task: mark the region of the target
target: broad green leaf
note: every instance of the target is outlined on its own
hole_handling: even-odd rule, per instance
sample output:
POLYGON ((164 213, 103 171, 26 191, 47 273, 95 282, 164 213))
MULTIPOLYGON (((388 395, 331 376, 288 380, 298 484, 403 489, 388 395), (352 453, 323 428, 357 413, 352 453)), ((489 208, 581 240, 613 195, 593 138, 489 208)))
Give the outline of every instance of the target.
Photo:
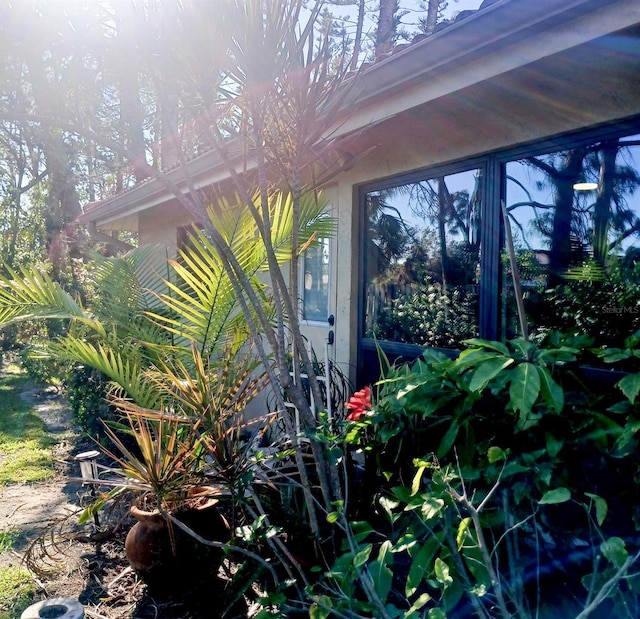
POLYGON ((564 441, 556 438, 551 434, 547 432, 545 433, 546 447, 547 452, 552 458, 558 455, 564 444, 564 441))
POLYGON ((427 497, 425 501, 421 504, 421 513, 423 517, 427 521, 439 515, 441 512, 445 504, 443 499, 432 497, 427 497))
POLYGON ((608 511, 608 507, 607 503, 605 499, 595 494, 589 493, 584 494, 592 500, 595 507, 596 515, 596 520, 601 527, 605 519, 608 511))
POLYGON ((453 583, 453 579, 450 575, 449 565, 439 557, 435 559, 434 571, 437 581, 444 585, 445 588, 453 583))
POLYGON ((546 402, 555 409, 556 412, 561 412, 564 406, 564 392, 562 388, 552 377, 548 369, 542 366, 537 366, 541 387, 541 393, 546 402))
POLYGON ((543 496, 539 501, 539 504, 557 504, 562 503, 567 501, 571 499, 571 494, 570 490, 564 487, 561 487, 545 492, 543 496))
POLYGON ((535 346, 533 342, 524 339, 520 337, 512 339, 511 343, 514 348, 519 351, 524 359, 529 360, 531 357, 531 352, 535 346))
POLYGON ((374 530, 370 523, 363 521, 351 521, 350 524, 352 534, 357 542, 359 542, 363 540, 374 531, 374 530))
POLYGON ((309 610, 309 615, 310 619, 327 619, 331 615, 332 609, 332 601, 330 597, 325 595, 321 595, 316 598, 317 601, 312 604, 309 610))
POLYGON ((440 459, 444 458, 449 452, 454 444, 460 430, 460 426, 457 420, 453 420, 450 425, 447 431, 442 439, 438 448, 437 455, 440 459))
POLYGON ((469 385, 469 389, 472 391, 480 391, 484 389, 490 381, 504 369, 515 361, 511 358, 507 358, 500 356, 495 358, 486 360, 479 365, 473 373, 469 385))
POLYGON ((393 512, 398 506, 398 502, 394 501, 387 497, 382 496, 378 500, 379 504, 390 518, 393 516, 393 512))
POLYGON ((491 349, 503 354, 504 355, 509 355, 509 351, 506 345, 501 342, 497 341, 480 339, 481 338, 471 338, 463 341, 463 342, 467 347, 486 348, 491 349))
POLYGON ((377 558, 369 564, 369 571, 374 582, 375 589, 382 602, 386 603, 388 595, 391 589, 393 574, 389 567, 393 562, 393 555, 391 551, 391 542, 387 539, 381 546, 377 558))
POLYGON ((635 399, 640 391, 640 373, 633 374, 630 374, 621 379, 617 384, 629 401, 633 404, 635 403, 635 399))
POLYGON ((431 536, 424 544, 416 554, 410 552, 412 557, 412 561, 407 578, 405 588, 405 595, 410 598, 417 590, 420 585, 423 581, 426 573, 430 572, 432 568, 432 560, 440 547, 440 543, 436 536, 431 536))
POLYGON ((353 561, 353 565, 356 567, 360 567, 365 564, 368 560, 372 550, 372 544, 368 544, 362 549, 355 554, 353 561))
POLYGON ((423 382, 416 382, 408 383, 403 389, 398 389, 397 394, 397 399, 401 399, 416 389, 424 384, 424 380, 423 382))
POLYGON ((607 348, 596 352, 597 356, 602 359, 606 363, 615 363, 622 360, 628 359, 630 355, 628 351, 618 348, 607 348))
POLYGON ((408 551, 416 545, 418 541, 416 537, 413 533, 409 531, 401 536, 397 541, 392 547, 392 552, 395 553, 408 551))
POLYGON ((462 548, 467 531, 472 521, 470 517, 462 519, 458 527, 456 538, 456 544, 459 551, 462 548))
POLYGON ((415 496, 419 492, 421 484, 421 480, 424 472, 426 468, 425 466, 419 466, 415 475, 412 481, 411 492, 411 496, 415 496))
POLYGON ((449 586, 445 587, 442 596, 443 608, 445 612, 449 612, 456 608, 462 598, 466 593, 466 591, 461 578, 451 580, 453 581, 449 586))
POLYGON ((524 415, 528 415, 531 411, 540 391, 540 376, 535 366, 527 362, 519 365, 515 368, 511 374, 510 397, 513 410, 519 412, 524 415))
POLYGON ((611 537, 601 544, 600 548, 604 556, 618 569, 623 565, 628 558, 628 552, 627 552, 624 540, 618 537, 611 537))
POLYGON ((506 453, 502 448, 495 446, 490 446, 487 452, 488 463, 493 464, 506 458, 506 453))
POLYGON ((636 435, 640 427, 640 420, 631 420, 626 423, 622 431, 615 441, 613 447, 612 454, 616 457, 624 457, 629 455, 636 450, 638 441, 637 440, 636 435))
POLYGON ((442 609, 438 608, 432 608, 431 610, 430 608, 428 615, 428 619, 447 619, 445 613, 442 609))
POLYGON ((416 599, 408 610, 404 615, 404 619, 410 619, 432 599, 428 593, 423 593, 416 599))
POLYGON ((476 349, 467 349, 462 351, 454 361, 453 366, 457 372, 462 372, 471 367, 478 366, 482 363, 492 359, 504 359, 504 356, 491 351, 476 349))

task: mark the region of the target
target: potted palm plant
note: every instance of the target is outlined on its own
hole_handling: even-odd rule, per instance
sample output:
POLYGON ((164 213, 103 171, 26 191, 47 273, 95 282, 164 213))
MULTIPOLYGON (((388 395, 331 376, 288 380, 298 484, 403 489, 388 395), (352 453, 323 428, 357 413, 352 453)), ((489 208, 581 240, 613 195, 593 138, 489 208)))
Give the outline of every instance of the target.
POLYGON ((214 583, 224 554, 224 545, 230 541, 235 525, 234 512, 229 505, 238 503, 243 484, 254 475, 251 444, 245 440, 250 425, 259 423, 265 429, 264 419, 244 420, 243 413, 247 404, 262 387, 262 375, 251 372, 255 364, 250 355, 233 354, 233 373, 230 352, 217 361, 205 360, 194 346, 189 360, 170 358, 146 372, 148 381, 156 386, 156 409, 142 407, 117 392, 111 394, 110 399, 123 416, 123 424, 108 424, 105 431, 113 447, 102 449, 113 462, 109 484, 136 494, 131 506, 131 513, 137 521, 127 535, 125 547, 130 564, 154 593, 191 588, 202 582, 214 583))
POLYGON ((125 548, 131 566, 154 594, 192 587, 204 577, 216 576, 224 551, 219 547, 205 546, 176 525, 177 520, 202 537, 222 543, 227 542, 230 536, 229 525, 217 507, 220 491, 205 485, 200 458, 201 439, 197 434, 197 424, 190 424, 183 419, 158 412, 138 410, 125 410, 127 424, 124 430, 133 438, 134 445, 130 446, 114 428, 107 427, 106 431, 115 449, 102 448, 114 463, 115 478, 107 482, 136 494, 130 509, 136 521, 126 537, 125 548))

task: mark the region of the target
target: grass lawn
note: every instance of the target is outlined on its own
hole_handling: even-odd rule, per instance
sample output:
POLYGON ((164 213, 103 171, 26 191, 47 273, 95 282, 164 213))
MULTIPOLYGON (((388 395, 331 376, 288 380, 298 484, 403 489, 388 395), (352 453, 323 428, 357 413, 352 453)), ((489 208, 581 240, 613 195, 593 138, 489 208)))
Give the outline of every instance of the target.
MULTIPOLYGON (((54 476, 51 449, 52 441, 46 432, 44 424, 29 404, 20 399, 20 392, 29 385, 29 380, 26 376, 18 374, 0 375, 0 486, 13 483, 43 481, 54 476)), ((18 619, 21 614, 33 601, 36 589, 32 579, 28 572, 20 567, 11 566, 0 569, 0 619, 18 619)), ((0 531, 0 552, 10 550, 16 536, 15 531, 0 531)))
POLYGON ((20 374, 12 374, 0 376, 0 486, 12 483, 44 481, 54 476, 51 453, 52 440, 46 432, 44 423, 31 406, 20 398, 20 394, 29 384, 29 378, 20 374))
POLYGON ((34 601, 36 589, 32 579, 28 572, 22 568, 13 566, 0 569, 0 619, 18 619, 22 613, 34 601))

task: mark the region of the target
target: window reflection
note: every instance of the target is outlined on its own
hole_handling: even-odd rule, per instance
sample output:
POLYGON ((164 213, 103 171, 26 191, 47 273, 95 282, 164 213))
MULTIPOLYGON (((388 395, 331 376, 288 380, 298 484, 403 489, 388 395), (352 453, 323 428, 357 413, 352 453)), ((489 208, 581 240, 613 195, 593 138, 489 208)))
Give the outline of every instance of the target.
POLYGON ((329 239, 323 238, 307 249, 303 257, 302 308, 302 318, 307 321, 320 322, 326 322, 329 315, 329 282, 330 250, 329 239))
POLYGON ((477 335, 479 259, 480 243, 478 236, 481 173, 478 169, 442 176, 369 193, 365 197, 367 221, 365 260, 366 270, 365 337, 436 347, 456 347, 464 339, 477 335))
MULTIPOLYGON (((511 226, 529 322, 539 329, 558 329, 590 333, 601 344, 615 343, 619 346, 624 338, 640 327, 640 135, 603 141, 589 145, 509 162, 506 166, 506 204, 511 226)), ((504 259, 505 291, 503 309, 507 337, 516 331, 512 288, 508 277, 509 265, 504 259)))

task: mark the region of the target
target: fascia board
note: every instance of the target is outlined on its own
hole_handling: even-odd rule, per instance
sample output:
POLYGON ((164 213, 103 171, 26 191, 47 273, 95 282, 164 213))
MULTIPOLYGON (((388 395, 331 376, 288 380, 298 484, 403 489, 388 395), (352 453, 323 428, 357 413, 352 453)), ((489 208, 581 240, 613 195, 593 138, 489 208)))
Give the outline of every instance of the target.
POLYGON ((640 3, 636 0, 575 0, 571 1, 545 0, 523 3, 504 0, 418 43, 413 44, 370 68, 359 77, 343 103, 343 107, 355 110, 329 132, 334 139, 378 123, 401 112, 546 57, 640 22, 640 3), (516 6, 519 15, 512 14, 516 6))
MULTIPOLYGON (((98 225, 109 223, 119 219, 124 213, 128 216, 164 203, 177 197, 162 181, 156 178, 151 178, 140 184, 129 189, 122 193, 103 201, 95 208, 88 210, 77 218, 78 223, 83 224, 94 222, 98 225)), ((229 173, 227 166, 222 163, 216 151, 210 150, 185 163, 186 171, 180 166, 163 173, 169 182, 186 194, 187 190, 186 174, 189 175, 196 190, 205 188, 228 179, 229 173)), ((240 173, 246 172, 252 166, 247 166, 246 161, 237 165, 236 171, 240 173)))

